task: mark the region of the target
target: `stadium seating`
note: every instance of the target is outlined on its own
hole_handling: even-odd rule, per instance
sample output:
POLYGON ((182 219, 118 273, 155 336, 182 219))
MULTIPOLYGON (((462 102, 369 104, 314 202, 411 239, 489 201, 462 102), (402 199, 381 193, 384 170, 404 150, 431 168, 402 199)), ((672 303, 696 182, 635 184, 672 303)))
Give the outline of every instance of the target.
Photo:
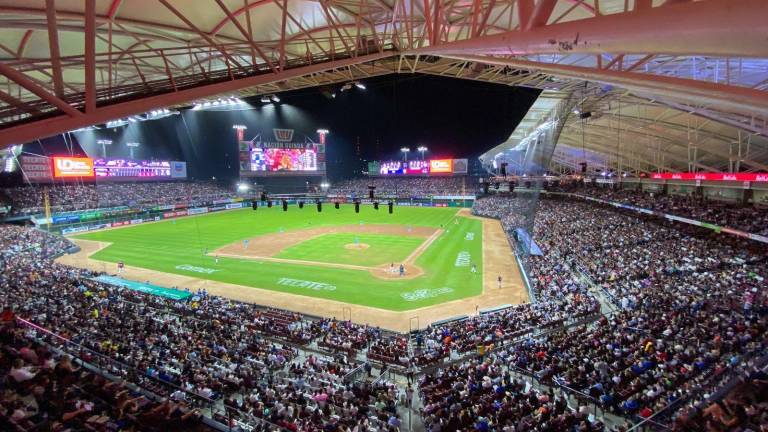
POLYGON ((154 182, 132 183, 76 184, 57 185, 44 187, 33 185, 3 189, 0 193, 0 199, 11 206, 13 215, 42 214, 44 210, 44 189, 48 193, 51 210, 57 212, 124 206, 158 205, 180 203, 187 203, 192 205, 235 196, 235 190, 212 182, 154 182))
POLYGON ((477 180, 470 177, 429 177, 407 178, 370 178, 346 180, 333 184, 329 191, 330 195, 353 196, 360 198, 368 198, 369 186, 375 186, 375 196, 385 198, 396 198, 428 197, 436 195, 470 195, 474 193, 477 180))
MULTIPOLYGON (((83 364, 67 389, 116 388, 107 395, 85 391, 71 398, 76 406, 90 403, 93 409, 70 416, 58 406, 22 407, 17 401, 36 386, 16 386, 0 400, 3 423, 31 427, 42 422, 80 426, 93 422, 140 425, 166 413, 175 420, 162 428, 200 427, 201 414, 230 425, 235 420, 268 427, 296 430, 397 429, 405 406, 400 396, 404 388, 390 380, 384 365, 402 373, 423 369, 418 390, 427 431, 460 428, 527 430, 603 429, 601 422, 587 417, 586 405, 597 406, 628 419, 643 419, 661 412, 671 418, 686 401, 695 399, 713 381, 739 372, 745 363, 767 351, 766 250, 750 242, 574 199, 555 198, 541 200, 532 232, 544 255, 526 260, 534 302, 431 327, 410 338, 346 321, 313 318, 292 312, 260 307, 198 292, 188 301, 175 301, 96 282, 93 273, 56 264, 51 259, 72 246, 66 239, 35 229, 4 225, 0 229, 0 298, 4 307, 2 374, 24 376, 24 367, 65 362, 68 354, 83 364), (574 411, 564 402, 568 393, 581 397, 574 411)), ((529 226, 530 201, 510 196, 478 199, 473 209, 476 214, 499 218, 510 237, 516 227, 529 226)), ((38 385, 48 376, 39 371, 31 380, 38 385)))
POLYGON ((618 189, 607 187, 584 186, 577 183, 571 183, 551 190, 570 192, 614 202, 626 204, 718 225, 738 229, 746 232, 768 236, 768 202, 756 202, 751 205, 741 205, 709 199, 705 196, 654 193, 632 189, 618 189))

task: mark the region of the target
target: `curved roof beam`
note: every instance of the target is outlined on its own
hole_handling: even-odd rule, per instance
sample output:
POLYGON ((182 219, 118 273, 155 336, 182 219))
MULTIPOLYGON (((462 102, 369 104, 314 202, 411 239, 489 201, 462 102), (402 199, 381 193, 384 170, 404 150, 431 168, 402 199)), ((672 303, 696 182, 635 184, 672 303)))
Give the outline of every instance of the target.
POLYGON ((576 53, 602 54, 606 53, 692 55, 706 55, 728 57, 768 57, 768 23, 762 14, 755 12, 765 9, 765 0, 711 0, 699 2, 673 4, 645 10, 608 15, 538 27, 525 31, 509 31, 498 34, 422 48, 412 53, 419 54, 447 55, 480 53, 510 55, 576 53))
POLYGON ((464 55, 446 55, 445 57, 490 64, 503 65, 546 73, 560 77, 586 81, 594 81, 622 87, 630 91, 653 95, 659 98, 665 97, 697 102, 703 105, 724 107, 734 112, 758 113, 768 116, 768 98, 766 92, 743 87, 739 87, 667 76, 657 76, 637 73, 549 63, 544 63, 504 58, 464 55))

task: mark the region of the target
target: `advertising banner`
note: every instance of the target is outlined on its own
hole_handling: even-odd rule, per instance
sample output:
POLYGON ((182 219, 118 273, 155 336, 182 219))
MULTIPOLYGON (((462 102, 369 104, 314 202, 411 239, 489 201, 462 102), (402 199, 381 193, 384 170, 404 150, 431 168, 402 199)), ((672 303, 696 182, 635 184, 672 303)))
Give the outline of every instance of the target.
POLYGON ((180 178, 187 179, 187 169, 186 162, 180 161, 171 161, 171 178, 180 178))
POLYGON ((241 208, 243 207, 242 203, 231 203, 233 204, 228 204, 226 205, 226 209, 234 209, 241 208))
POLYGON ((673 215, 665 214, 664 217, 668 219, 682 222, 698 226, 702 225, 700 221, 698 221, 673 215))
POLYGON ((81 220, 80 215, 74 214, 70 215, 66 215, 54 216, 52 218, 52 223, 55 224, 69 223, 78 222, 81 220))
POLYGON ((93 159, 89 158, 71 157, 53 157, 54 178, 90 177, 94 177, 94 166, 93 159))
POLYGON ((172 218, 189 215, 187 210, 178 210, 180 211, 175 211, 163 213, 163 218, 172 218))
POLYGON ((453 173, 453 159, 434 159, 430 161, 430 173, 434 174, 437 173, 453 173))
POLYGON ((768 173, 653 173, 649 176, 653 179, 672 180, 724 181, 757 182, 768 182, 768 173))
POLYGON ((194 215, 207 213, 210 210, 206 207, 201 207, 199 208, 194 208, 190 209, 187 211, 189 215, 194 215))

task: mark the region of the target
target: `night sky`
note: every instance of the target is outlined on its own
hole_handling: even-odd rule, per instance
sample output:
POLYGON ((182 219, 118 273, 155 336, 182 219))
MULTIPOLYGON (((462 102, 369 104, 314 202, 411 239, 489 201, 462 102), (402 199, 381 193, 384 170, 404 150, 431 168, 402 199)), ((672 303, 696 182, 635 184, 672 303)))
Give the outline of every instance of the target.
MULTIPOLYGON (((255 108, 241 111, 200 111, 184 110, 181 114, 158 120, 135 123, 125 127, 84 132, 75 134, 77 141, 89 156, 101 157, 101 147, 94 144, 97 139, 108 138, 114 142, 107 150, 109 157, 128 157, 126 142, 137 141, 143 143, 134 156, 138 159, 166 159, 187 160, 191 177, 233 179, 237 177, 237 149, 233 124, 246 124, 246 140, 258 133, 270 134, 273 127, 295 129, 294 141, 305 134, 317 142, 316 128, 330 129, 327 151, 328 176, 333 180, 358 175, 366 160, 385 160, 402 157, 398 149, 404 146, 414 150, 410 157, 416 157, 415 148, 421 145, 429 147, 428 157, 475 158, 490 148, 506 140, 538 95, 537 90, 425 75, 390 75, 363 80, 367 90, 356 89, 340 92, 341 85, 279 93, 281 104, 264 105, 256 98, 246 99, 255 108), (330 98, 330 92, 336 92, 336 98, 330 98)), ((46 154, 69 153, 60 136, 43 141, 46 154)), ((24 151, 42 152, 37 144, 25 146, 24 151)))

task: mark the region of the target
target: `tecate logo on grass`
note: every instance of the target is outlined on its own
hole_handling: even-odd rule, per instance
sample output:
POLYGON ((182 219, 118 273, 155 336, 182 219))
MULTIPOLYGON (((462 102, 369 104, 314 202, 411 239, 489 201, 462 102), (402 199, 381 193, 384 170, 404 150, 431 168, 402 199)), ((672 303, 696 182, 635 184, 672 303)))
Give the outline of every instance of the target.
POLYGON ((317 291, 325 290, 326 291, 332 291, 336 290, 336 286, 325 283, 302 280, 289 278, 280 278, 277 283, 280 285, 294 287, 305 288, 317 291))
POLYGON ((465 251, 461 251, 458 255, 455 262, 455 266, 458 267, 465 267, 470 265, 471 260, 471 256, 469 252, 465 251))
POLYGON ((183 264, 185 265, 179 265, 175 267, 176 269, 190 271, 199 273, 210 274, 214 273, 221 270, 205 268, 194 266, 187 264, 183 264))
POLYGON ((441 295, 446 294, 453 292, 453 289, 448 287, 441 287, 443 288, 429 289, 422 289, 410 292, 401 293, 401 297, 405 300, 411 302, 429 298, 433 298, 441 295))

